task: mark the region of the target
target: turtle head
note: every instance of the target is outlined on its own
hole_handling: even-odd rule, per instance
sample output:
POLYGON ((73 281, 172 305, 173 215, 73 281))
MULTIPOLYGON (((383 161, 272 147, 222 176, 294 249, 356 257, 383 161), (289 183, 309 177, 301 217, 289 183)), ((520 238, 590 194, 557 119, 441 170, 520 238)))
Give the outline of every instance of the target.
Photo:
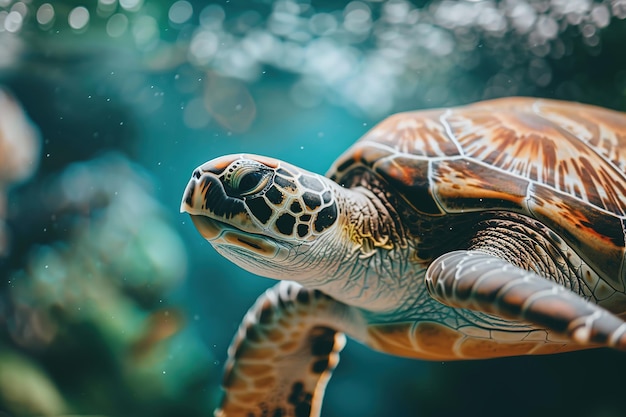
MULTIPOLYGON (((329 179, 274 159, 253 155, 228 155, 207 162, 195 170, 185 190, 181 205, 181 211, 190 214, 195 226, 201 234, 219 253, 248 271, 271 278, 284 279, 294 279, 295 270, 302 274, 303 254, 323 241, 320 237, 329 233, 337 223, 339 211, 336 199, 337 185, 329 179)), ((308 268, 313 273, 315 268, 307 262, 308 268)))

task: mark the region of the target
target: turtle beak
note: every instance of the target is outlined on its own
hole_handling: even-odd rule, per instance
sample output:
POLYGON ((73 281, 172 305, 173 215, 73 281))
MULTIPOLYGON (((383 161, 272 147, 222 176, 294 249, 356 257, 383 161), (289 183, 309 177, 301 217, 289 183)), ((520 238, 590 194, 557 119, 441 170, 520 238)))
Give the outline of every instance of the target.
POLYGON ((218 174, 205 170, 206 164, 194 171, 183 193, 180 209, 180 213, 186 213, 190 215, 194 224, 200 233, 209 241, 219 236, 225 224, 237 228, 253 233, 257 231, 246 209, 243 201, 238 198, 230 197, 225 191, 218 174))
POLYGON ((185 189, 181 203, 180 210, 181 213, 187 213, 192 215, 197 214, 205 214, 204 211, 206 204, 206 194, 210 188, 215 189, 218 181, 216 180, 231 163, 243 156, 241 155, 227 155, 206 162, 195 169, 185 189))
POLYGON ((201 194, 198 189, 198 183, 197 179, 199 178, 200 174, 197 169, 195 170, 192 177, 189 181, 185 189, 181 203, 180 208, 180 213, 185 213, 192 214, 197 211, 193 207, 201 207, 196 200, 201 194))
POLYGON ((202 207, 202 202, 198 200, 202 195, 197 179, 200 175, 197 170, 196 170, 187 185, 184 192, 180 207, 180 212, 189 214, 194 225, 203 237, 208 240, 211 240, 219 236, 221 229, 217 223, 208 217, 198 213, 201 211, 197 208, 202 207))
POLYGON ((210 241, 220 236, 222 232, 223 226, 217 221, 206 215, 205 210, 203 210, 204 204, 204 194, 202 191, 202 182, 198 181, 201 175, 200 170, 196 170, 186 186, 180 206, 180 212, 189 214, 195 227, 206 240, 210 241))

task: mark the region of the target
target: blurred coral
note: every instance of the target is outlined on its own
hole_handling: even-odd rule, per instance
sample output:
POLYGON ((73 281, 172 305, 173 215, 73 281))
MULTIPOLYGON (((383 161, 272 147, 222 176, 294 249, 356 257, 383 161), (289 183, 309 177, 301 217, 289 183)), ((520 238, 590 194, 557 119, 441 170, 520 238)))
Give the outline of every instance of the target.
POLYGON ((38 415, 36 416, 57 416, 66 412, 66 405, 61 395, 51 380, 39 366, 26 357, 15 352, 1 351, 0 356, 0 404, 6 404, 7 410, 10 410, 17 417, 38 415))
POLYGON ((21 416, 19 410, 31 410, 30 415, 53 415, 63 408, 73 412, 119 415, 124 410, 135 410, 132 415, 166 416, 173 410, 185 409, 188 416, 204 412, 209 396, 202 394, 209 381, 209 356, 195 334, 184 330, 184 312, 166 300, 167 293, 184 278, 187 259, 181 239, 167 221, 167 216, 151 193, 152 185, 147 174, 119 154, 106 154, 94 160, 72 164, 47 183, 45 201, 70 228, 70 239, 36 247, 31 252, 24 268, 11 274, 5 315, 6 327, 4 354, 0 356, 0 393, 0 408, 21 416), (33 390, 19 390, 24 386, 33 386, 33 390))
POLYGON ((8 240, 10 237, 4 223, 6 216, 6 191, 12 184, 25 180, 35 171, 39 159, 40 147, 39 133, 15 98, 7 91, 0 87, 0 256, 6 254, 9 244, 8 240))

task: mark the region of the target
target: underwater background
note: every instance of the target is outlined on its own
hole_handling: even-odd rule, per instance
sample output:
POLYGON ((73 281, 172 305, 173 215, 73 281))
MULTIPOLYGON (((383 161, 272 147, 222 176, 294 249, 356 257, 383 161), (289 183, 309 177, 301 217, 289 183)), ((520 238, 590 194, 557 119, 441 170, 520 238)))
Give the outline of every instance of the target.
MULTIPOLYGON (((0 417, 80 415, 138 417, 210 416, 220 397, 219 385, 227 347, 248 307, 274 281, 253 276, 221 258, 179 212, 180 198, 193 168, 222 154, 242 152, 266 154, 323 174, 342 151, 384 117, 398 111, 464 104, 482 99, 521 95, 574 100, 626 111, 626 0, 387 1, 243 0, 204 1, 98 0, 0 0, 0 417)), ((626 414, 624 399, 626 355, 606 350, 468 362, 428 362, 396 358, 371 351, 351 340, 327 389, 322 417, 425 416, 553 416, 620 417, 626 414)))

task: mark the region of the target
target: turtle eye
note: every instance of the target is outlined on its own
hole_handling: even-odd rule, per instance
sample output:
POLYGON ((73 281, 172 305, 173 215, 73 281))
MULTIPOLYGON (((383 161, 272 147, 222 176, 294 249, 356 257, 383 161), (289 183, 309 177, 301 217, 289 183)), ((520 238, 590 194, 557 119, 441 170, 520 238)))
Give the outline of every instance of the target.
POLYGON ((270 178, 269 171, 256 166, 242 166, 233 173, 230 183, 230 186, 242 196, 246 196, 260 192, 267 184, 270 178))

